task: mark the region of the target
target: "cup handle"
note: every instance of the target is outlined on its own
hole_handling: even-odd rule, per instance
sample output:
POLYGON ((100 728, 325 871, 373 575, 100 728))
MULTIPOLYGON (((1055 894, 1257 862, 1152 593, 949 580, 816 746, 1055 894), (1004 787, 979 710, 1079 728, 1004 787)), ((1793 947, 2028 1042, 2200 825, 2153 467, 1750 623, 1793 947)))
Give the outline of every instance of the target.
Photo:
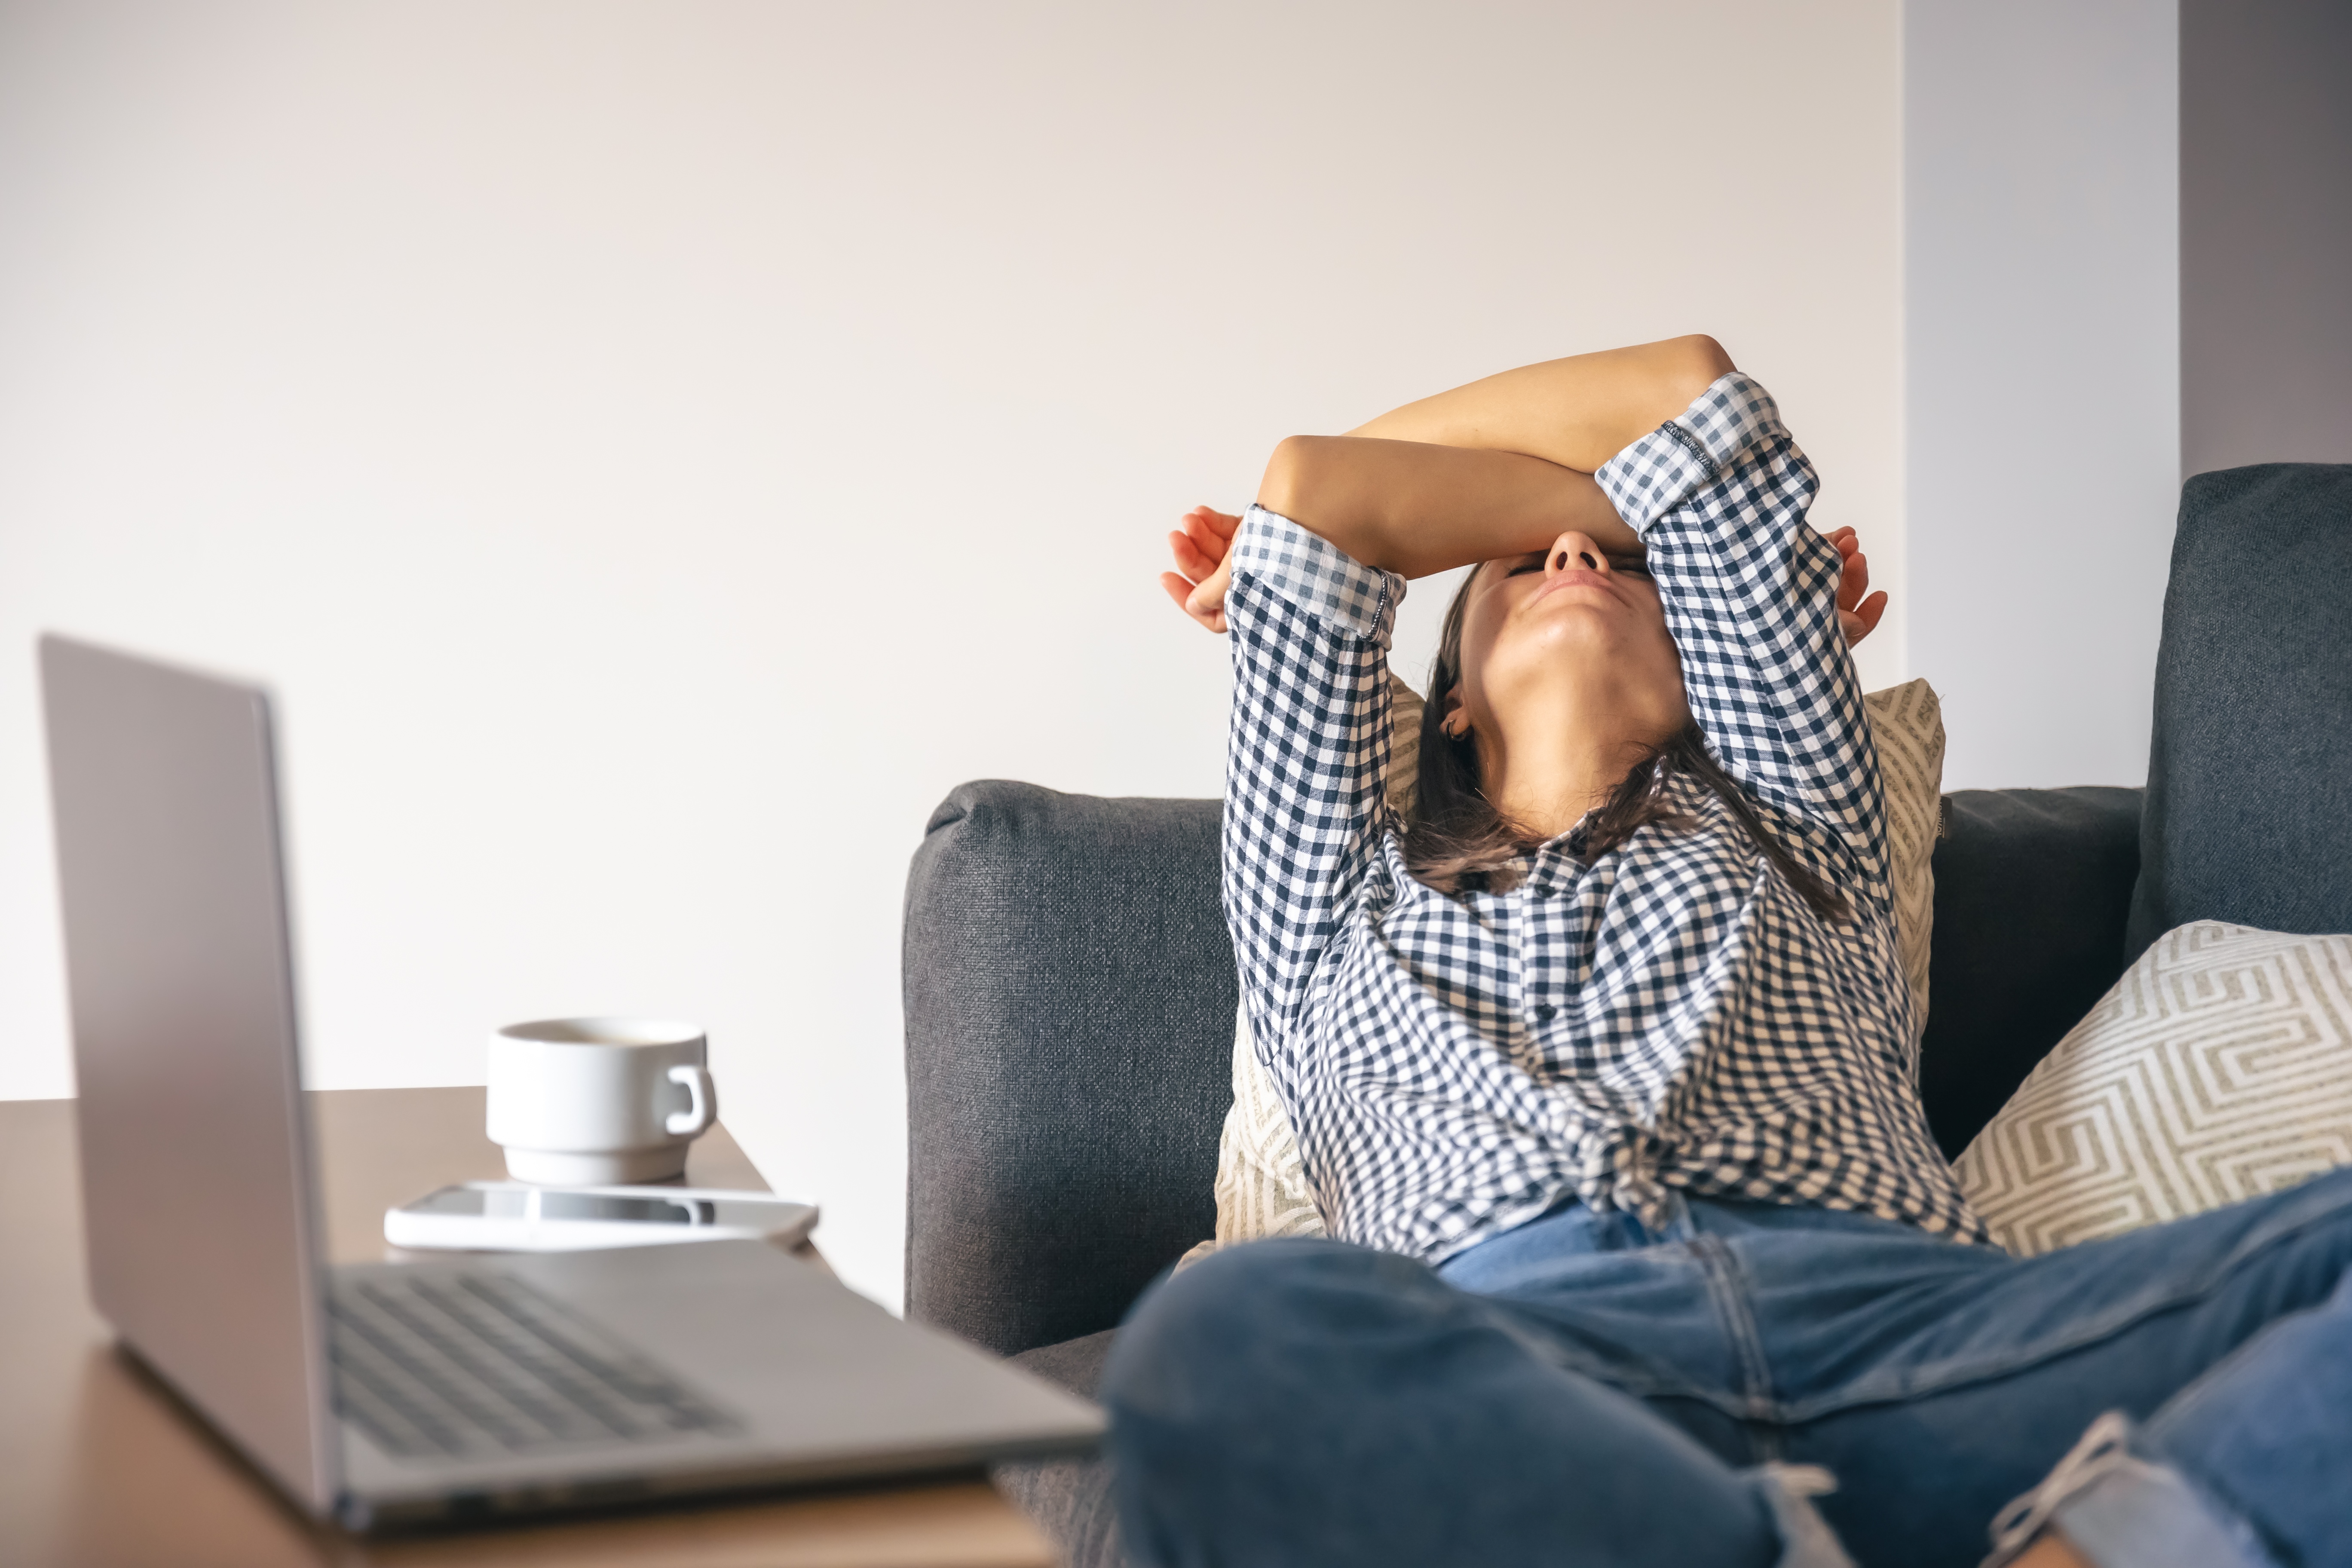
POLYGON ((690 1102, 688 1110, 669 1114, 665 1124, 667 1131, 673 1136, 698 1137, 714 1122, 717 1115, 715 1085, 708 1070, 701 1065, 679 1064, 668 1068, 667 1081, 685 1085, 689 1091, 690 1102))

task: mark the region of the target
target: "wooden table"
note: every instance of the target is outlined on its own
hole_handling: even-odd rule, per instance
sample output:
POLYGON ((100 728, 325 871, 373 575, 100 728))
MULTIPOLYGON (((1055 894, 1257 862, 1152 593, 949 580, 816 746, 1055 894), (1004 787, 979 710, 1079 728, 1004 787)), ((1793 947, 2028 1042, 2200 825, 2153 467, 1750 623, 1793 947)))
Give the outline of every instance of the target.
MULTIPOLYGON (((981 1479, 862 1489, 463 1534, 362 1542, 307 1521, 119 1350, 87 1298, 72 1100, 0 1102, 0 1562, 37 1568, 315 1568, 318 1564, 471 1568, 476 1564, 591 1568, 652 1563, 707 1568, 1052 1568, 1053 1549, 1031 1525, 981 1479)), ((483 1090, 473 1088, 313 1092, 330 1255, 337 1261, 383 1258, 383 1210, 448 1182, 504 1176, 500 1153, 483 1135, 483 1090)), ((695 1143, 687 1179, 700 1185, 766 1189, 766 1183, 721 1126, 695 1143)))

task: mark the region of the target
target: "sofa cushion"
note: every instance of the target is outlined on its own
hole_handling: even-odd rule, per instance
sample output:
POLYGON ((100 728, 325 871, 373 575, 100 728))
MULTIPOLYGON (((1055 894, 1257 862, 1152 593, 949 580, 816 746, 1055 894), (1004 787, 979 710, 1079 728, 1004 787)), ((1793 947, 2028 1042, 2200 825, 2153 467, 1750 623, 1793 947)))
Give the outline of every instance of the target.
POLYGON ((2220 921, 2291 932, 2352 931, 2352 465, 2266 464, 2198 475, 2184 485, 2164 607, 2139 881, 2134 894, 2126 958, 2136 956, 2161 932, 2191 921, 2220 921))
POLYGON ((2352 935, 2286 935, 2218 922, 2198 922, 2164 934, 2041 1064, 1955 1165, 1962 1188, 2003 1247, 2024 1256, 2199 1213, 2293 1184, 2352 1160, 2352 935))

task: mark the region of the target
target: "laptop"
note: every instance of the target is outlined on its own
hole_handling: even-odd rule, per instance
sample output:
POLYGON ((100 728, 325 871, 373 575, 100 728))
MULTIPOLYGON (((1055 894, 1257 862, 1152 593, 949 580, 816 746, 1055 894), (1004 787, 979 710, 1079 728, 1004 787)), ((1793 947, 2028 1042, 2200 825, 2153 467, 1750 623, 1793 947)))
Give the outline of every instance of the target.
POLYGON ((304 1097, 270 700, 263 689, 49 635, 39 643, 76 1064, 81 1171, 91 1299, 131 1352, 305 1510, 356 1531, 921 1472, 1090 1450, 1104 1426, 1098 1408, 943 1334, 900 1320, 761 1241, 325 1266, 312 1139, 304 1097))

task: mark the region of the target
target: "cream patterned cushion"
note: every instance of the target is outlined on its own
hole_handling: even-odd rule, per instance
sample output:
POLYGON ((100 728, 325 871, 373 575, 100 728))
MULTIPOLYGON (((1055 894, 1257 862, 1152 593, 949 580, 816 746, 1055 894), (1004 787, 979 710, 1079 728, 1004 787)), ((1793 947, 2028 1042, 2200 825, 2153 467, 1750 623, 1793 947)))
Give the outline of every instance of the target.
MULTIPOLYGON (((1915 1038, 1926 1022, 1933 907, 1932 850, 1940 826, 1941 771, 1945 743, 1938 698, 1925 679, 1916 680, 1865 696, 1865 706, 1878 748, 1886 800, 1899 954, 1915 999, 1915 1038)), ((1244 1014, 1237 1014, 1232 1059, 1234 1102, 1223 1124, 1214 1190, 1217 1207, 1216 1236, 1186 1254, 1185 1264, 1223 1245, 1265 1237, 1326 1235, 1284 1108, 1254 1047, 1244 1014)), ((1401 812, 1408 808, 1414 780, 1423 702, 1405 683, 1392 675, 1393 741, 1388 790, 1391 804, 1401 812)))
POLYGON ((1962 1189, 2004 1248, 2028 1256, 2190 1215, 2281 1189, 2352 1161, 2352 935, 2287 935, 2206 921, 2162 935, 2032 1074, 1955 1164, 1962 1189))

